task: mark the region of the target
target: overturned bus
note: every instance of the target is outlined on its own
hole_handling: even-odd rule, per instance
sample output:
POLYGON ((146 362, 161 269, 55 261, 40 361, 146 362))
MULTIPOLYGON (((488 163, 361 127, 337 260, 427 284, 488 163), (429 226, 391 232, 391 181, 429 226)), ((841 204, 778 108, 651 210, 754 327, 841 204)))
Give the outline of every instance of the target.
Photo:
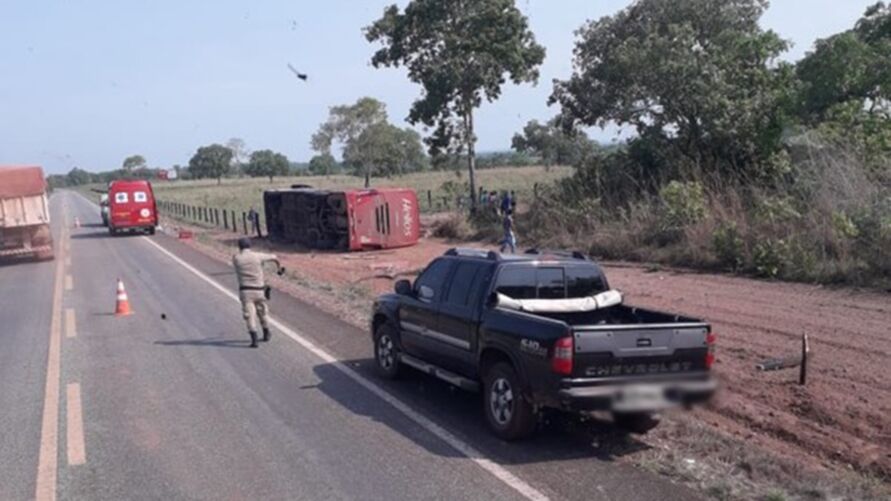
POLYGON ((269 238, 280 243, 296 243, 310 248, 331 250, 354 251, 392 248, 414 245, 419 239, 419 208, 415 191, 408 189, 371 189, 336 191, 319 190, 297 185, 289 189, 268 190, 264 192, 264 205, 269 238))

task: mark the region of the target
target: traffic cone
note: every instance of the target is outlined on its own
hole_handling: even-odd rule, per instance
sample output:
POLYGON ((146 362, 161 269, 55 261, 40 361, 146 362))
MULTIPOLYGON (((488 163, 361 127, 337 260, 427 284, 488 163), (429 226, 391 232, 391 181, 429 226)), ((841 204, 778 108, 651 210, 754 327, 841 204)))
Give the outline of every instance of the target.
POLYGON ((117 292, 116 307, 115 316, 124 316, 132 314, 130 307, 129 300, 122 281, 118 278, 117 287, 117 292))

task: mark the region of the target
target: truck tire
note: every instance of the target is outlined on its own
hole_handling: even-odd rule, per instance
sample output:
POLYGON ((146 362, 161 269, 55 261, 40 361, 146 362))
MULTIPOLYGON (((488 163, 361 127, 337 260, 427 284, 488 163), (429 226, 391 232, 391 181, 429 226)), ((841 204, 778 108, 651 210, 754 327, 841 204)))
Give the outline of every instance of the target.
POLYGON ((147 231, 148 235, 154 235, 156 231, 156 229, 154 226, 149 228, 148 229, 147 231))
POLYGON ((534 408, 522 395, 520 380, 515 371, 509 364, 501 362, 492 366, 484 376, 484 412, 491 430, 501 439, 510 441, 524 438, 534 433, 537 423, 537 414, 534 408))
POLYGON ((374 344, 375 364, 377 372, 383 377, 387 379, 395 379, 399 377, 401 367, 398 356, 399 351, 398 336, 395 328, 389 322, 384 322, 377 327, 374 334, 374 344))
POLYGON ((613 418, 615 424, 620 428, 626 431, 637 434, 645 434, 654 428, 660 423, 661 418, 660 414, 641 412, 639 413, 614 413, 613 418))

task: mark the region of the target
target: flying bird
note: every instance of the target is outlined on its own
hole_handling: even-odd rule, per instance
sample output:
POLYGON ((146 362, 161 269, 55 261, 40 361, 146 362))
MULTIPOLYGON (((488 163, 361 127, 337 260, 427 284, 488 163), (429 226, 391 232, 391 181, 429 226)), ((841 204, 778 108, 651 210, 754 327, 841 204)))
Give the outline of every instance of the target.
POLYGON ((304 81, 308 80, 308 75, 303 73, 300 73, 294 66, 289 63, 287 65, 290 71, 295 74, 296 77, 304 81))

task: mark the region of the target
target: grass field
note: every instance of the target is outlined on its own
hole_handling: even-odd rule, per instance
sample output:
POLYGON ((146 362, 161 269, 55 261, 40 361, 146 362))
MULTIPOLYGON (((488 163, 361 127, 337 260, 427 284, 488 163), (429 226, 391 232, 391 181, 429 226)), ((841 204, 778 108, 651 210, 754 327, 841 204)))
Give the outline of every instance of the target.
MULTIPOLYGON (((329 189, 362 188, 362 178, 346 175, 310 176, 276 178, 271 184, 267 178, 241 178, 225 179, 218 185, 216 180, 157 182, 153 184, 157 200, 245 212, 252 206, 262 213, 263 191, 272 188, 285 188, 293 184, 306 184, 316 188, 329 189)), ((533 199, 535 183, 545 184, 570 175, 573 169, 569 167, 507 167, 481 170, 477 172, 477 186, 491 191, 514 190, 521 201, 533 199)), ((442 189, 443 183, 450 181, 460 184, 467 182, 467 176, 464 172, 459 176, 453 171, 434 171, 389 178, 377 178, 372 180, 372 187, 407 187, 417 190, 422 212, 437 212, 454 206, 454 200, 443 200, 449 194, 442 189), (433 204, 428 203, 427 190, 431 192, 433 204)))

